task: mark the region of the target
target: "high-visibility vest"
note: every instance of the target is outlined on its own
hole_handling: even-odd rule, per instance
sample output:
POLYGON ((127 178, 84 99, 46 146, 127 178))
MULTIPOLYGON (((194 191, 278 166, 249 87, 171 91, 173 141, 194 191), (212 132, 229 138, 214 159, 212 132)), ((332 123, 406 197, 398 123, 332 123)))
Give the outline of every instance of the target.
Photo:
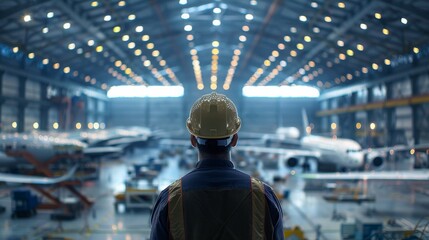
POLYGON ((168 204, 168 208, 169 228, 172 239, 177 240, 193 240, 216 239, 239 240, 243 239, 260 240, 265 240, 265 220, 266 202, 263 183, 255 178, 249 178, 249 189, 203 189, 193 190, 182 192, 182 179, 176 181, 169 187, 168 204))

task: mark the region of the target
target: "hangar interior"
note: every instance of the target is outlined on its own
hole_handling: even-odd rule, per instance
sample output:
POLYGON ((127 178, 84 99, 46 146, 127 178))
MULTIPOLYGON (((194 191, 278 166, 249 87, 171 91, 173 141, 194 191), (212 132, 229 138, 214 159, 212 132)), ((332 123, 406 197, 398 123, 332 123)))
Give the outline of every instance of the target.
POLYGON ((189 147, 189 135, 185 123, 194 100, 213 91, 227 96, 235 102, 242 124, 239 146, 232 154, 236 167, 269 183, 277 192, 283 206, 285 239, 428 239, 429 170, 429 3, 425 0, 289 0, 238 0, 234 1, 218 0, 207 2, 197 0, 149 1, 127 0, 2 0, 0 4, 0 181, 1 239, 149 239, 151 209, 157 194, 170 183, 192 169, 197 160, 196 151, 189 147), (32 196, 36 199, 30 214, 20 214, 19 202, 33 203, 32 196), (49 177, 48 182, 25 178, 34 176, 49 177), (348 148, 348 139, 359 145, 360 149, 348 148), (74 175, 64 183, 54 177, 74 175), (362 159, 352 158, 354 152, 362 154, 362 159), (71 159, 79 159, 77 171, 71 159), (340 172, 335 179, 330 172, 340 172))

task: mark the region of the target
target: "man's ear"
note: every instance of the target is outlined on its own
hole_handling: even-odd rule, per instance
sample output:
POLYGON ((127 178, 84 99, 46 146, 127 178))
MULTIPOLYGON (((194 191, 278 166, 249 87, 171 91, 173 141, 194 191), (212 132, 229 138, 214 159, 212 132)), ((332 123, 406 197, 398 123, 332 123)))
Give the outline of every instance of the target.
POLYGON ((197 147, 197 141, 195 136, 193 135, 191 135, 190 138, 191 144, 193 147, 197 147))
POLYGON ((237 145, 238 139, 238 134, 234 134, 232 139, 231 142, 231 146, 234 147, 237 145))

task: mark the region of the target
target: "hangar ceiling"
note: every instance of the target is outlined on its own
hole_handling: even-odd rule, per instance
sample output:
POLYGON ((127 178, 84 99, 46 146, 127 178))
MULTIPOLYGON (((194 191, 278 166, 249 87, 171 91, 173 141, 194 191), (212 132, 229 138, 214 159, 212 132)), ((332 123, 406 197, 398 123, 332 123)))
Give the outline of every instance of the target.
POLYGON ((392 69, 411 64, 421 58, 427 58, 429 37, 429 5, 426 0, 391 1, 349 0, 345 1, 329 0, 282 0, 264 1, 260 0, 208 1, 189 0, 159 1, 154 0, 142 1, 135 0, 117 1, 100 0, 96 1, 84 0, 2 0, 0 4, 0 37, 2 62, 13 62, 40 70, 48 76, 60 75, 84 86, 92 86, 106 90, 112 85, 127 84, 162 85, 182 85, 193 90, 200 89, 229 89, 233 86, 240 88, 246 85, 278 85, 303 84, 325 89, 365 82, 370 75, 380 75, 392 69))

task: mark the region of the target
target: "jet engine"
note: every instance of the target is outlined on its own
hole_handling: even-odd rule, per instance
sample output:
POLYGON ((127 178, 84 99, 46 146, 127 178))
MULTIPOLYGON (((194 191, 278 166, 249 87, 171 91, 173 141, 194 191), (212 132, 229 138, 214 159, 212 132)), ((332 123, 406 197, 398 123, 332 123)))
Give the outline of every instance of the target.
POLYGON ((297 166, 299 162, 300 161, 296 158, 292 157, 288 159, 287 159, 286 163, 287 167, 288 167, 292 168, 297 166))
POLYGON ((386 158, 386 156, 383 152, 377 151, 370 151, 372 152, 368 152, 366 156, 366 163, 368 163, 372 166, 370 167, 378 168, 382 166, 383 165, 386 158))
POLYGON ((377 168, 382 166, 384 162, 384 158, 381 156, 377 156, 372 158, 371 157, 370 162, 372 166, 377 168))

